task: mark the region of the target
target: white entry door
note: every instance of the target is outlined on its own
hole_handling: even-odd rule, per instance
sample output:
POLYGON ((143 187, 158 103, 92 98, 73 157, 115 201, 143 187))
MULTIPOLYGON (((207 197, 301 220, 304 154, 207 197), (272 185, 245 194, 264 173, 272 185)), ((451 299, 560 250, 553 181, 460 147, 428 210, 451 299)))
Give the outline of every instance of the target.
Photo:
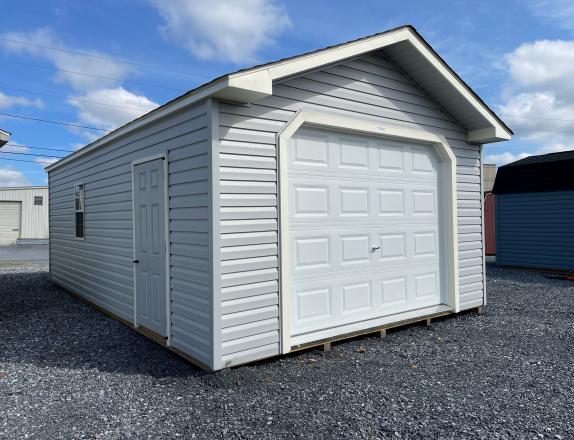
POLYGON ((446 302, 446 291, 443 259, 442 196, 441 160, 431 145, 386 140, 334 131, 303 128, 290 141, 288 154, 289 166, 288 176, 289 198, 288 220, 289 242, 289 289, 291 313, 291 343, 295 345, 372 327, 377 319, 405 312, 424 313, 423 309, 446 302))
POLYGON ((0 201, 0 245, 15 244, 18 238, 20 238, 21 216, 21 202, 4 201, 0 201))
POLYGON ((162 336, 167 336, 166 321, 166 261, 164 161, 159 159, 135 165, 133 173, 134 185, 135 260, 134 269, 136 273, 136 310, 137 324, 149 329, 162 336))

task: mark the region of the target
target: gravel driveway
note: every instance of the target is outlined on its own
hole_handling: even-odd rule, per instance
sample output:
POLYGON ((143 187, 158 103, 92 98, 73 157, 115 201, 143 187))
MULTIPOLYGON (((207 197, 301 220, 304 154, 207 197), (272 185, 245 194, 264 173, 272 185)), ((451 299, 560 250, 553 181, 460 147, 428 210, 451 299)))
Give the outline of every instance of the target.
POLYGON ((0 276, 0 439, 34 438, 41 439, 97 438, 101 439, 150 438, 234 439, 239 438, 268 439, 289 438, 320 439, 355 438, 366 439, 393 438, 464 439, 468 438, 573 439, 574 431, 574 282, 547 279, 541 274, 488 268, 489 305, 485 315, 467 314, 438 321, 430 327, 414 326, 389 333, 386 339, 367 337, 333 345, 333 352, 308 351, 215 374, 204 373, 149 340, 69 296, 49 282, 46 273, 30 267, 27 273, 5 268, 0 276))

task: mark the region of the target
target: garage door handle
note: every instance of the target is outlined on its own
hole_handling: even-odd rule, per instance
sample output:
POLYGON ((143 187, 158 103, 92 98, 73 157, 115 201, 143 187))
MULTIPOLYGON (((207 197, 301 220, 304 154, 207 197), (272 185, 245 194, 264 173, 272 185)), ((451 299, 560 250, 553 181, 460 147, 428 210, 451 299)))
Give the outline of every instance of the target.
POLYGON ((371 248, 371 252, 375 252, 375 251, 380 249, 381 247, 379 246, 377 247, 373 247, 371 248))
POLYGON ((139 260, 135 259, 137 260, 133 260, 134 265, 135 264, 139 263, 139 260))

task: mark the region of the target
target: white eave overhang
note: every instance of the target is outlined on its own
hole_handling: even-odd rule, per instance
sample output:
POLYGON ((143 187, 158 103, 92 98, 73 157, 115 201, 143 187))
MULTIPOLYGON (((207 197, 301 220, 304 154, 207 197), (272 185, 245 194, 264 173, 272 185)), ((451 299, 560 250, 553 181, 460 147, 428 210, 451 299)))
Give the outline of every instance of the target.
POLYGON ((464 99, 460 100, 474 112, 481 123, 468 131, 468 142, 480 144, 509 140, 513 134, 478 97, 440 58, 416 32, 411 26, 405 26, 394 30, 309 53, 225 75, 190 92, 125 125, 61 160, 46 167, 47 172, 52 170, 122 136, 175 112, 180 111, 198 102, 211 97, 241 103, 251 103, 256 102, 273 93, 273 83, 282 79, 384 48, 394 44, 408 42, 428 61, 428 68, 433 70, 434 74, 446 80, 452 89, 464 99))
POLYGON ((7 143, 10 139, 11 134, 10 133, 3 130, 0 130, 0 147, 1 147, 7 143))

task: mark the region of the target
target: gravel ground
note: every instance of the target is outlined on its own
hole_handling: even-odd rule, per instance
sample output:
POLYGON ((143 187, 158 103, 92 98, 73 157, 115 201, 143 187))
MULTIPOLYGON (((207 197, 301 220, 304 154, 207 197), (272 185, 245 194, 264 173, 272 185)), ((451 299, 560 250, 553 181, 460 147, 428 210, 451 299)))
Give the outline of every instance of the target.
POLYGON ((413 326, 388 333, 387 339, 364 337, 334 345, 332 352, 307 351, 214 374, 205 373, 119 323, 81 303, 51 285, 41 267, 27 267, 28 272, 0 269, 0 439, 67 439, 80 438, 119 439, 129 438, 254 439, 304 438, 309 439, 419 439, 506 439, 574 439, 574 282, 551 280, 541 274, 488 268, 489 305, 483 317, 470 313, 437 321, 431 327, 413 326))

